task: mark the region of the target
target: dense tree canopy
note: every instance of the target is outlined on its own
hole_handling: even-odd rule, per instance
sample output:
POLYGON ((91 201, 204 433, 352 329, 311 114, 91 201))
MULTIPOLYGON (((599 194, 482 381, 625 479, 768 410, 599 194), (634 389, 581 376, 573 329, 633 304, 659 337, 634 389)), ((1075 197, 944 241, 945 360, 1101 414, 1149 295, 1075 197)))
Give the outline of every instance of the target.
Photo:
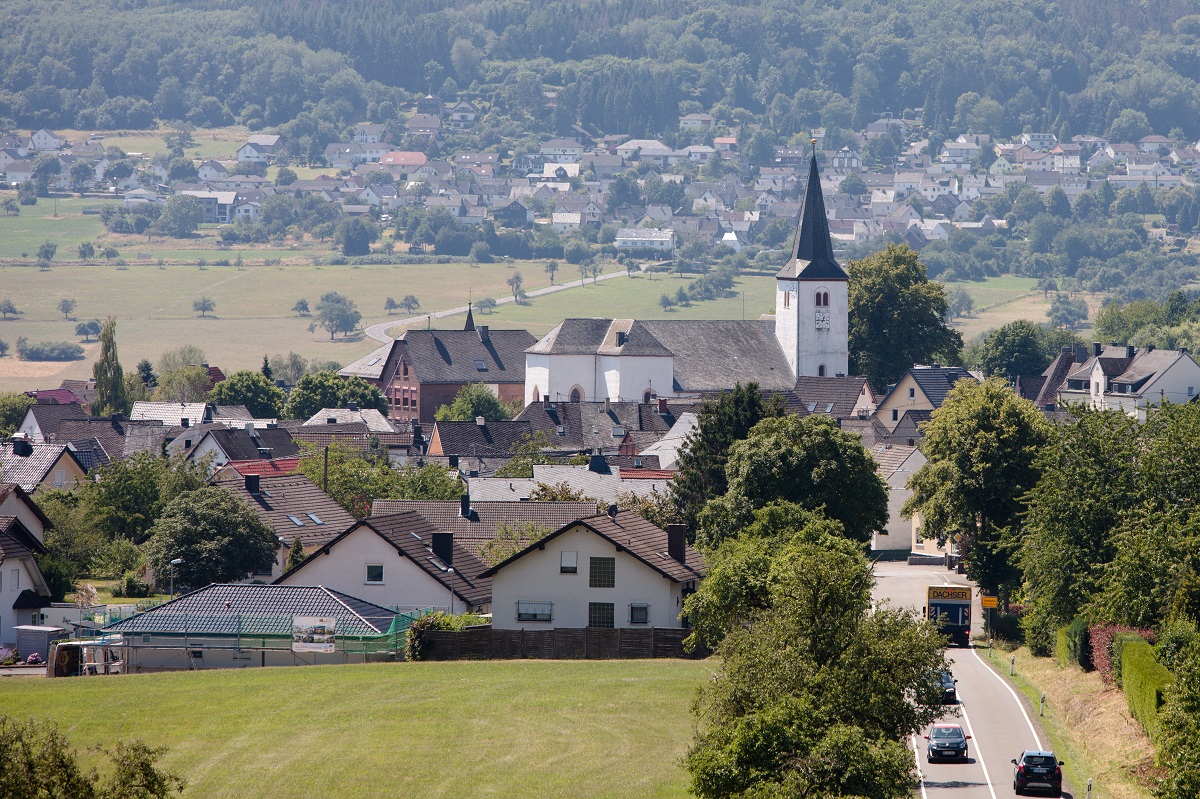
POLYGON ((482 417, 488 421, 499 421, 511 419, 514 414, 513 409, 499 399, 497 395, 483 383, 467 384, 460 389, 453 402, 437 409, 435 416, 437 421, 472 421, 478 417, 482 417))
POLYGON ((234 373, 216 385, 209 394, 209 402, 220 405, 245 405, 255 418, 280 418, 285 402, 285 394, 270 380, 259 371, 240 371, 234 373))
POLYGON ((962 346, 961 335, 945 326, 948 308, 944 286, 928 280, 925 269, 916 252, 904 245, 889 245, 885 250, 861 260, 849 262, 849 341, 851 374, 865 374, 880 387, 896 382, 914 363, 958 363, 962 346))
POLYGON ((307 419, 324 408, 346 408, 351 403, 356 403, 360 409, 372 408, 386 414, 388 410, 386 400, 377 387, 356 377, 344 379, 331 371, 306 374, 300 377, 289 395, 283 410, 283 417, 293 419, 307 419))

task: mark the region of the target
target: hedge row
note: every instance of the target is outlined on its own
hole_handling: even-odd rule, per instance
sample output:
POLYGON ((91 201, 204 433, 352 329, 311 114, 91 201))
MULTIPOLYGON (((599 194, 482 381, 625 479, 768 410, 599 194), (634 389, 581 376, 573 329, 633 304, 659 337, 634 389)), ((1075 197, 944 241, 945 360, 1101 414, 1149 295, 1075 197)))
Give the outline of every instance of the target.
POLYGON ((1073 620, 1067 629, 1067 652, 1069 661, 1078 665, 1085 671, 1091 670, 1093 666, 1091 654, 1089 628, 1087 620, 1081 617, 1073 620))
POLYGON ((1123 645, 1120 651, 1121 679, 1130 711, 1149 735, 1153 736, 1157 729, 1158 712, 1163 703, 1164 689, 1174 681, 1173 674, 1156 660, 1154 649, 1149 643, 1133 635, 1123 637, 1123 645))
POLYGON ((1112 624, 1093 625, 1089 631, 1091 646, 1091 662, 1107 685, 1120 682, 1120 660, 1114 656, 1113 647, 1114 638, 1119 634, 1132 633, 1152 643, 1154 642, 1154 632, 1150 630, 1112 624))
POLYGON ((1057 629, 1054 655, 1058 665, 1065 668, 1071 661, 1069 652, 1068 637, 1068 627, 1065 626, 1057 629))

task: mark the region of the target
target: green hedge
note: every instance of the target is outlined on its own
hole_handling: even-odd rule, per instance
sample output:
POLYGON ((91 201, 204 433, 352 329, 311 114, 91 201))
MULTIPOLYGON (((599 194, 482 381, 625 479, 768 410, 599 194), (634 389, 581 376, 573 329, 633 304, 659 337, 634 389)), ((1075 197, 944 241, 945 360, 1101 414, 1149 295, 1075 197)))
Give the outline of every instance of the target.
POLYGON ((1111 645, 1111 657, 1116 686, 1123 688, 1122 659, 1125 646, 1132 642, 1144 642, 1148 643, 1142 635, 1136 632, 1119 632, 1113 635, 1111 645))
POLYGON ((1152 645, 1142 640, 1125 640, 1121 648, 1121 680, 1131 714, 1137 719, 1147 733, 1153 737, 1157 728, 1158 712, 1163 703, 1163 694, 1165 687, 1173 682, 1173 675, 1157 661, 1152 645))
POLYGON ((1056 661, 1059 666, 1065 667, 1071 662, 1069 650, 1068 637, 1068 627, 1064 626, 1057 629, 1056 633, 1055 656, 1056 661))
POLYGON ((1067 645, 1069 662, 1077 664, 1086 671, 1092 669, 1091 649, 1088 622, 1082 618, 1075 618, 1067 630, 1067 645))

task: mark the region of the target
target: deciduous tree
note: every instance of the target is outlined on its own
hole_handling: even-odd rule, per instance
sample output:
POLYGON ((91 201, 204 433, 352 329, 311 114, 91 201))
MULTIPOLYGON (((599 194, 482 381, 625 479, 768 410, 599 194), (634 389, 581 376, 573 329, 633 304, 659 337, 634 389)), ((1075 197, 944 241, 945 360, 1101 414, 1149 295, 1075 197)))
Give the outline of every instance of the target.
POLYGON ((271 419, 280 417, 286 400, 284 393, 269 378, 259 371, 237 371, 215 385, 209 394, 208 401, 220 405, 244 405, 255 418, 271 419))
POLYGON ((118 358, 116 339, 116 317, 109 317, 102 326, 99 336, 101 346, 99 355, 92 369, 98 394, 96 401, 92 405, 92 412, 97 415, 106 415, 116 413, 124 414, 129 412, 129 405, 126 397, 123 371, 118 358))
POLYGON ((452 403, 444 405, 437 409, 435 416, 436 421, 472 421, 481 416, 488 421, 499 421, 511 419, 514 414, 513 409, 506 404, 490 389, 482 382, 467 385, 460 389, 452 403))

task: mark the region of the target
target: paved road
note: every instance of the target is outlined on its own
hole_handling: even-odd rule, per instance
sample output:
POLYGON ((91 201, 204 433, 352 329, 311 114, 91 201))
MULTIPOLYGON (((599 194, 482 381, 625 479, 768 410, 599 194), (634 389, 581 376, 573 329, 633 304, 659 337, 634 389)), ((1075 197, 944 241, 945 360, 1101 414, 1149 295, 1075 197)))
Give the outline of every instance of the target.
MULTIPOLYGON (((948 652, 958 684, 960 704, 954 707, 947 706, 948 716, 942 721, 961 724, 971 737, 968 748, 969 756, 967 763, 927 763, 924 738, 915 738, 922 777, 920 792, 922 799, 1006 799, 1013 797, 1011 760, 1025 749, 1042 748, 1046 738, 1037 723, 1037 707, 1031 707, 986 662, 986 650, 951 648, 948 652)), ((928 585, 948 582, 967 585, 965 577, 935 566, 911 566, 901 563, 879 563, 876 569, 876 598, 890 600, 893 605, 915 607, 919 612, 925 606, 925 590, 928 585)), ((972 616, 979 632, 980 609, 977 595, 972 616)), ((1068 786, 1064 784, 1064 797, 1072 797, 1068 786)))
MULTIPOLYGON (((395 326, 421 322, 430 319, 440 318, 467 313, 467 305, 408 317, 395 318, 369 326, 364 331, 367 337, 383 343, 389 343, 394 339, 387 334, 387 330, 395 326)), ((556 284, 527 292, 528 297, 532 298, 584 285, 585 279, 581 279, 556 284)), ((602 281, 628 275, 625 271, 615 271, 598 275, 594 280, 602 281)), ((496 300, 497 305, 515 302, 514 298, 510 295, 496 300)))

